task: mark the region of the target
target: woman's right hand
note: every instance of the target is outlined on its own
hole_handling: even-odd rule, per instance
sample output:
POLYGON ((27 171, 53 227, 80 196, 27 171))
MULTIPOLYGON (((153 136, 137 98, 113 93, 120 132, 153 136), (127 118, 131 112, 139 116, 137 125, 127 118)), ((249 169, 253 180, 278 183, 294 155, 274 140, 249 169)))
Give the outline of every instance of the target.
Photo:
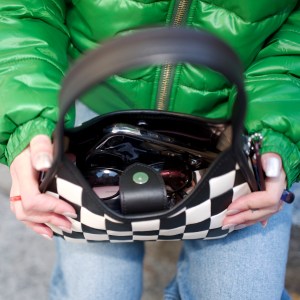
POLYGON ((71 232, 71 223, 67 217, 76 218, 76 213, 73 207, 66 202, 56 198, 48 194, 44 194, 39 191, 38 176, 40 171, 48 169, 51 165, 53 157, 53 147, 50 138, 45 135, 38 135, 32 139, 29 146, 15 158, 10 167, 12 182, 10 197, 21 196, 21 201, 11 201, 11 209, 14 213, 17 219, 21 221, 35 232, 47 238, 52 238, 53 232, 47 224, 51 224, 56 226, 67 232, 71 232))

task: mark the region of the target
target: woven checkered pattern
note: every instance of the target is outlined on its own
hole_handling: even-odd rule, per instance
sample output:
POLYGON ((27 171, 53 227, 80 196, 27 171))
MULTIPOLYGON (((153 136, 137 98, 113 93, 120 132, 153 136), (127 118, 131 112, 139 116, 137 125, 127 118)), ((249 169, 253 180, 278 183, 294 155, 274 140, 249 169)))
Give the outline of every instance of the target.
POLYGON ((114 214, 103 205, 97 197, 91 198, 91 192, 84 188, 70 175, 71 171, 67 171, 62 172, 63 176, 57 175, 50 187, 48 193, 56 197, 67 201, 73 205, 78 215, 77 219, 71 219, 73 232, 71 234, 64 232, 60 229, 49 224, 57 236, 62 236, 65 240, 74 242, 97 241, 123 242, 144 241, 182 240, 187 239, 212 239, 224 237, 231 231, 221 229, 223 220, 225 216, 228 206, 237 198, 250 192, 249 185, 244 179, 238 165, 234 162, 229 160, 214 166, 210 173, 215 175, 211 178, 203 182, 186 201, 182 201, 181 205, 159 217, 150 219, 149 218, 141 218, 132 220, 123 218, 119 214, 114 214), (67 173, 70 178, 65 178, 67 173))

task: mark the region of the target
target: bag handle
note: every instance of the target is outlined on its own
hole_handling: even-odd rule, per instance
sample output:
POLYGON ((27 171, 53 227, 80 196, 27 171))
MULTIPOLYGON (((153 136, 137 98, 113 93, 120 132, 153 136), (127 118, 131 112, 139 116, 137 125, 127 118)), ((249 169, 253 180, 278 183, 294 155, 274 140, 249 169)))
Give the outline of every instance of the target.
POLYGON ((243 132, 246 107, 246 99, 243 81, 243 67, 238 57, 230 47, 218 38, 206 32, 187 28, 158 27, 149 29, 140 30, 131 35, 115 38, 103 44, 99 47, 89 52, 76 62, 66 76, 63 82, 59 98, 59 117, 56 129, 54 144, 54 149, 55 161, 61 161, 63 152, 64 118, 73 103, 78 99, 91 87, 102 82, 109 77, 131 68, 154 64, 160 64, 186 62, 197 64, 208 67, 222 74, 230 81, 236 85, 237 91, 237 97, 233 107, 232 117, 231 115, 233 134, 233 145, 240 143, 240 138, 243 132))

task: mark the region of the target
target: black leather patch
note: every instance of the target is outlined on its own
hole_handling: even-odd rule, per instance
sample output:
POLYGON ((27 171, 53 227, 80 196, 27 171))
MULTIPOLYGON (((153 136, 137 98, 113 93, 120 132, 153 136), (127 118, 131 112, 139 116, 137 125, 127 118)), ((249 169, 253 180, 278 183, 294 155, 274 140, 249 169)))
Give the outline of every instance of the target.
POLYGON ((127 168, 120 177, 119 183, 120 187, 121 209, 123 214, 147 213, 151 212, 160 211, 167 209, 167 195, 163 179, 159 173, 152 168, 146 165, 138 163, 135 163, 127 168))

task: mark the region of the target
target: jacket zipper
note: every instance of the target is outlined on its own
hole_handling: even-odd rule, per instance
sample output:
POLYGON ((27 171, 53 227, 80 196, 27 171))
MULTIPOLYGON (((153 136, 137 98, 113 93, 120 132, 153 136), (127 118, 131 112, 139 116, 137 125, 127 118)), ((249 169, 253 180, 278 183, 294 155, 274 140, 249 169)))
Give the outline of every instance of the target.
MULTIPOLYGON (((168 106, 171 88, 171 83, 173 79, 174 75, 175 67, 173 64, 166 64, 162 66, 160 78, 160 82, 158 90, 157 103, 157 109, 160 110, 166 110, 168 106)), ((190 0, 178 0, 177 3, 176 11, 172 20, 171 25, 172 27, 176 27, 181 25, 184 22, 187 10, 188 10, 190 0)))

